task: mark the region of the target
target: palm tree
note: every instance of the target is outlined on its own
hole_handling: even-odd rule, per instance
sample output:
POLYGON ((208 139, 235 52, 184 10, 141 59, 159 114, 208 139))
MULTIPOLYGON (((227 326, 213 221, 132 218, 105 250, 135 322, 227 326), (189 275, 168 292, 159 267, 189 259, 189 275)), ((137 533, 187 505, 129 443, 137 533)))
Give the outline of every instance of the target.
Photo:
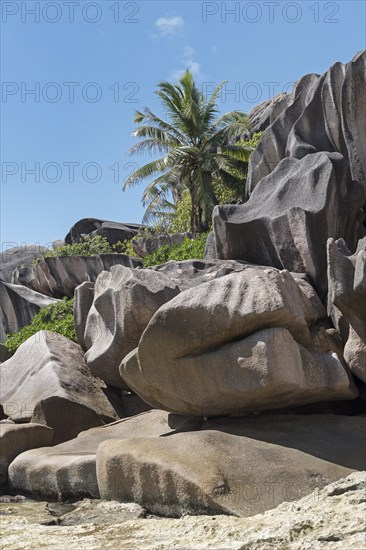
POLYGON ((243 190, 248 159, 251 149, 237 144, 238 139, 247 133, 248 124, 246 115, 239 111, 233 111, 218 117, 217 100, 224 82, 216 87, 210 98, 206 99, 195 83, 191 73, 187 70, 176 85, 166 82, 161 82, 156 93, 159 97, 166 112, 167 120, 160 118, 146 107, 142 112, 136 111, 134 122, 140 125, 131 136, 143 139, 129 150, 131 154, 144 152, 165 154, 160 158, 156 159, 136 170, 125 182, 123 190, 144 180, 151 179, 144 191, 142 202, 147 209, 143 221, 145 222, 170 216, 184 189, 188 189, 191 199, 191 232, 197 233, 207 230, 211 219, 213 207, 218 203, 215 191, 215 182, 229 186, 237 186, 239 177, 243 179, 243 190))

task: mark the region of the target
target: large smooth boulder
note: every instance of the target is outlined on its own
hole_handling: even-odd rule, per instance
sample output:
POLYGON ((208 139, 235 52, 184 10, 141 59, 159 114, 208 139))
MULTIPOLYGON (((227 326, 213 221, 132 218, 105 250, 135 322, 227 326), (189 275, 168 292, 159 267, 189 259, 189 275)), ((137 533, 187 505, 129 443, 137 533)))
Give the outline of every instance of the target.
POLYGON ((95 428, 82 432, 76 438, 54 446, 25 452, 12 462, 9 474, 12 489, 41 497, 56 498, 61 494, 65 498, 79 498, 86 497, 99 498, 99 492, 96 475, 96 454, 99 444, 107 440, 140 437, 154 437, 191 427, 192 423, 186 417, 173 418, 166 412, 154 410, 107 425, 95 428))
POLYGON ((289 158, 282 159, 271 173, 261 179, 252 192, 248 201, 241 206, 229 205, 215 207, 213 217, 218 257, 224 259, 240 259, 254 264, 267 265, 295 272, 305 273, 318 292, 321 298, 325 299, 327 288, 327 273, 326 244, 329 237, 344 238, 351 247, 356 245, 357 233, 361 223, 360 212, 365 200, 365 185, 356 181, 349 180, 347 176, 348 165, 343 156, 337 153, 320 153, 310 154, 301 159, 289 158))
POLYGON ((123 241, 131 239, 139 230, 144 229, 145 226, 138 224, 123 223, 91 218, 82 218, 72 226, 65 238, 65 244, 72 244, 77 243, 82 239, 88 236, 100 235, 106 238, 110 244, 115 244, 119 241, 123 242, 123 241))
POLYGON ((201 431, 175 434, 164 437, 106 441, 97 448, 97 477, 101 498, 126 502, 137 502, 151 512, 159 515, 178 516, 185 514, 232 514, 242 516, 250 516, 273 508, 282 502, 295 500, 350 474, 354 470, 362 470, 366 468, 365 439, 359 436, 366 431, 366 419, 336 415, 310 415, 306 416, 278 415, 266 415, 256 418, 211 420, 204 424, 201 431))
POLYGON ((107 387, 101 380, 93 377, 85 362, 83 352, 80 346, 61 335, 46 331, 40 331, 23 343, 12 357, 0 365, 0 400, 6 416, 17 422, 35 422, 47 425, 54 429, 54 444, 75 437, 80 431, 115 420, 119 417, 106 396, 107 387))
POLYGON ((36 291, 46 295, 58 298, 68 297, 72 298, 74 294, 75 288, 85 281, 94 282, 102 271, 109 271, 113 265, 121 265, 132 268, 142 266, 142 261, 123 254, 101 254, 96 256, 70 256, 48 257, 42 259, 32 268, 25 268, 18 270, 14 282, 21 285, 26 286, 36 291))
POLYGON ((7 484, 7 475, 8 467, 13 460, 20 454, 27 450, 47 446, 52 445, 53 435, 53 430, 46 426, 34 423, 24 424, 17 424, 9 422, 1 422, 0 427, 0 487, 7 484))
POLYGON ((31 266, 33 260, 40 256, 43 253, 47 251, 47 248, 38 244, 28 244, 30 245, 23 244, 19 246, 15 246, 8 248, 7 245, 14 244, 16 243, 3 243, 3 247, 0 256, 0 279, 5 282, 12 283, 12 275, 15 269, 21 266, 31 266))
POLYGON ((193 234, 189 232, 182 232, 184 233, 165 234, 157 235, 153 235, 132 240, 132 247, 138 256, 143 257, 156 251, 163 246, 168 246, 170 247, 181 244, 185 240, 194 238, 193 234))
POLYGON ((84 340, 87 351, 85 357, 88 365, 94 375, 99 377, 112 386, 119 388, 127 389, 119 373, 119 366, 123 358, 137 346, 142 334, 155 312, 164 304, 179 294, 179 289, 165 274, 154 271, 143 269, 133 269, 121 266, 113 266, 110 271, 101 273, 96 281, 94 291, 94 301, 89 311, 85 326, 84 340))
POLYGON ((28 288, 21 286, 5 282, 0 279, 0 342, 4 340, 7 334, 11 334, 17 332, 23 327, 31 322, 34 316, 40 308, 48 306, 57 302, 59 300, 45 296, 28 288))
POLYGON ((320 319, 322 312, 317 303, 313 304, 288 272, 252 267, 241 272, 228 275, 183 292, 158 310, 142 335, 138 348, 129 354, 121 363, 120 372, 123 379, 141 398, 153 406, 178 413, 204 416, 234 414, 336 399, 352 399, 358 395, 351 380, 336 354, 325 347, 320 336, 308 328, 320 319))
POLYGON ((357 250, 352 254, 342 239, 338 240, 330 239, 327 244, 328 262, 328 282, 329 286, 328 303, 328 311, 335 325, 342 335, 345 344, 344 357, 351 370, 357 377, 366 382, 366 237, 358 242, 357 250))

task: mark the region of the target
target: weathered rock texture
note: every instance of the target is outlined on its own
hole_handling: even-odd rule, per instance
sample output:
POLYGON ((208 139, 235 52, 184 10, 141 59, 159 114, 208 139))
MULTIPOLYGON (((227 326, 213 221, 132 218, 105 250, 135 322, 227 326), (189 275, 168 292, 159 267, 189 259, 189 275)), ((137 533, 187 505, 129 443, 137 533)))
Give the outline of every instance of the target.
POLYGON ((294 98, 293 94, 282 92, 277 95, 272 99, 268 100, 253 108, 248 115, 248 121, 252 132, 260 132, 266 130, 287 107, 293 103, 294 98))
POLYGON ((252 265, 244 262, 231 260, 194 260, 172 261, 156 266, 152 266, 147 268, 162 273, 168 277, 183 291, 197 286, 203 283, 216 279, 234 272, 243 271, 252 265))
POLYGON ((17 422, 27 422, 31 420, 52 427, 54 431, 54 444, 76 436, 80 431, 112 421, 119 418, 105 394, 106 388, 102 381, 92 376, 85 362, 81 347, 59 334, 44 331, 40 331, 21 345, 13 356, 0 366, 0 400, 6 416, 17 422))
POLYGON ((4 340, 6 335, 17 332, 23 327, 31 322, 32 319, 41 307, 45 307, 57 302, 55 298, 47 297, 35 291, 25 287, 5 282, 0 279, 0 342, 4 340))
POLYGON ((143 257, 154 252, 163 246, 172 246, 181 244, 184 240, 188 238, 193 239, 193 234, 189 232, 179 233, 163 235, 157 235, 144 238, 136 239, 132 241, 132 247, 138 256, 143 257))
POLYGON ((299 81, 293 93, 293 103, 283 110, 267 129, 260 143, 251 156, 248 177, 249 200, 245 205, 217 207, 214 212, 214 223, 218 257, 237 259, 306 273, 324 300, 327 289, 325 244, 328 238, 343 238, 351 251, 355 249, 357 239, 366 234, 360 209, 365 205, 366 159, 366 140, 364 126, 366 115, 366 51, 359 53, 348 65, 337 63, 322 76, 311 74, 304 77, 299 81))
POLYGON ((359 241, 355 254, 351 254, 343 240, 335 241, 331 238, 328 243, 328 282, 329 286, 328 303, 328 310, 335 325, 339 330, 343 337, 345 344, 344 357, 351 370, 357 377, 366 382, 366 238, 359 241))
POLYGON ((183 292, 158 310, 143 333, 138 348, 125 358, 120 367, 121 378, 141 397, 153 406, 183 414, 210 415, 226 415, 333 399, 353 399, 358 393, 336 354, 325 348, 320 338, 310 332, 309 327, 319 320, 323 310, 319 300, 313 304, 288 272, 251 267, 241 272, 228 275, 183 292))
POLYGON ((7 473, 9 464, 20 454, 27 450, 51 445, 53 438, 53 430, 49 427, 34 423, 22 424, 21 425, 3 421, 0 425, 0 487, 7 484, 7 473))
POLYGON ((246 518, 227 516, 185 516, 179 519, 158 518, 138 519, 123 523, 125 515, 115 502, 93 502, 95 514, 88 515, 88 501, 79 505, 74 512, 61 517, 61 525, 39 525, 43 521, 49 521, 50 516, 45 516, 45 502, 25 502, 12 506, 9 513, 9 505, 5 504, 6 512, 1 519, 2 541, 6 548, 25 548, 36 550, 43 547, 64 548, 71 550, 87 550, 104 547, 108 539, 110 548, 121 550, 129 550, 142 547, 146 550, 170 550, 174 549, 205 550, 221 549, 230 550, 267 550, 271 549, 302 550, 359 550, 365 547, 366 540, 364 526, 366 510, 365 498, 366 472, 355 472, 349 476, 333 483, 295 502, 285 502, 279 506, 262 514, 246 518), (71 519, 75 515, 86 519, 78 527, 65 525, 68 515, 71 519), (115 521, 108 521, 112 516, 115 521))
POLYGON ((84 337, 87 318, 94 299, 94 283, 86 281, 74 289, 74 304, 73 306, 74 322, 75 331, 77 339, 82 348, 86 351, 86 347, 84 337))
POLYGON ((266 131, 260 143, 251 157, 248 178, 248 190, 251 192, 262 178, 270 174, 279 163, 286 157, 301 159, 310 154, 321 151, 338 152, 345 158, 349 167, 349 179, 365 183, 366 179, 366 141, 364 127, 366 116, 365 87, 366 73, 366 49, 356 55, 348 64, 336 63, 324 75, 308 74, 299 80, 292 94, 294 99, 292 104, 283 111, 266 131))
POLYGON ((325 298, 327 287, 327 279, 326 244, 329 237, 344 238, 351 246, 355 245, 360 216, 360 210, 365 200, 365 186, 361 183, 347 179, 347 165, 341 154, 320 152, 309 155, 302 159, 290 158, 283 159, 270 174, 262 178, 253 191, 247 203, 240 206, 231 205, 215 207, 214 220, 218 258, 241 259, 255 264, 272 266, 306 274, 321 296, 325 298))
POLYGON ((97 477, 101 498, 138 503, 151 512, 161 515, 179 516, 185 513, 204 514, 230 514, 248 516, 273 508, 282 502, 294 500, 347 475, 354 469, 365 469, 365 443, 359 436, 366 428, 366 418, 344 417, 335 415, 283 416, 279 415, 231 420, 211 420, 202 427, 202 431, 175 434, 164 437, 106 441, 97 448, 97 477))
POLYGON ((140 260, 121 254, 102 254, 97 256, 70 256, 50 257, 44 258, 33 268, 24 268, 17 271, 15 279, 16 284, 23 285, 43 294, 54 297, 59 298, 66 296, 72 299, 75 288, 85 281, 95 282, 97 278, 102 271, 109 271, 113 265, 122 265, 128 267, 137 267, 143 265, 140 260))
POLYGON ((77 438, 71 440, 52 447, 47 447, 26 452, 13 461, 10 470, 10 480, 13 490, 24 492, 41 497, 57 498, 60 493, 64 498, 99 497, 99 491, 96 476, 96 452, 100 443, 107 440, 118 439, 118 440, 139 437, 156 437, 178 430, 190 425, 185 417, 170 419, 169 413, 161 411, 150 411, 131 418, 121 420, 111 424, 88 430, 79 434, 77 438))
POLYGON ((6 282, 12 282, 12 274, 15 269, 21 266, 30 266, 33 260, 39 256, 48 249, 38 244, 34 244, 17 246, 8 249, 5 245, 13 243, 3 243, 3 248, 0 254, 0 279, 6 282))
POLYGON ((87 236, 93 236, 100 235, 106 238, 110 244, 115 244, 119 241, 123 242, 132 238, 140 230, 144 228, 144 225, 114 222, 92 218, 84 218, 74 224, 65 238, 65 244, 73 244, 78 242, 83 238, 87 236))
POLYGON ((208 235, 206 241, 206 243, 204 255, 204 260, 208 261, 209 260, 216 260, 217 258, 217 247, 216 243, 215 234, 212 230, 208 235))
POLYGON ((87 351, 85 357, 91 372, 113 386, 123 388, 127 388, 119 374, 119 366, 123 358, 137 346, 142 334, 155 312, 165 303, 178 295, 179 289, 165 274, 150 270, 142 269, 136 270, 121 266, 113 266, 109 272, 104 272, 100 274, 95 284, 93 303, 89 311, 85 326, 84 340, 87 351))

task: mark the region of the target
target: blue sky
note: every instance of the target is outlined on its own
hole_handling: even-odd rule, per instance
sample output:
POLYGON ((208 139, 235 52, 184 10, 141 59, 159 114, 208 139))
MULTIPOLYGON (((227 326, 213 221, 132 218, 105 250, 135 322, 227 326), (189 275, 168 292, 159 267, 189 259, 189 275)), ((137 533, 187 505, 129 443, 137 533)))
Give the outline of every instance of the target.
POLYGON ((154 92, 160 80, 176 80, 185 68, 189 67, 204 90, 209 91, 213 84, 227 79, 219 104, 221 111, 236 109, 247 111, 282 90, 289 90, 297 79, 309 72, 321 73, 337 61, 347 62, 360 50, 366 47, 364 2, 350 0, 333 2, 299 1, 204 2, 198 1, 129 1, 107 0, 91 2, 85 0, 24 2, 2 0, 2 41, 1 239, 2 247, 24 243, 46 244, 65 235, 73 223, 83 217, 94 217, 118 221, 140 222, 143 214, 141 202, 142 185, 122 193, 122 182, 133 169, 147 161, 146 157, 127 157, 127 151, 134 142, 132 138, 134 110, 148 106, 163 115, 154 92))

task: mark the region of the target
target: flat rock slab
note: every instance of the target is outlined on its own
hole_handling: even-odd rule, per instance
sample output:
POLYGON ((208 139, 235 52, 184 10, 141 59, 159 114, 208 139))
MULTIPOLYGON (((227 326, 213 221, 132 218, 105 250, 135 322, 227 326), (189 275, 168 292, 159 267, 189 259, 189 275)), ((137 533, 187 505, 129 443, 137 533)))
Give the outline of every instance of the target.
POLYGON ((34 423, 24 424, 18 424, 3 422, 0 425, 0 486, 7 485, 7 473, 9 464, 20 454, 27 450, 51 445, 53 437, 53 430, 46 426, 34 423))
POLYGON ((154 514, 177 517, 185 513, 196 514, 232 514, 242 516, 250 516, 273 508, 282 502, 295 500, 347 475, 354 469, 366 469, 366 444, 365 440, 366 420, 362 418, 322 415, 296 416, 273 415, 254 419, 241 419, 218 423, 214 420, 208 422, 202 431, 175 434, 164 437, 106 441, 99 446, 97 453, 97 477, 101 498, 126 502, 134 501, 154 514))
POLYGON ((37 449, 24 453, 13 462, 9 474, 13 490, 48 498, 57 498, 60 493, 65 498, 100 497, 96 478, 96 452, 100 443, 106 440, 139 437, 156 437, 184 427, 188 420, 182 416, 174 418, 166 412, 154 410, 104 426, 88 430, 79 434, 77 438, 52 447, 37 449))
POLYGON ((0 365, 0 400, 6 416, 17 422, 26 422, 32 420, 54 428, 54 444, 76 436, 80 431, 118 419, 118 415, 105 395, 106 387, 103 381, 92 376, 84 360, 84 355, 80 346, 61 335, 47 331, 40 331, 24 342, 10 359, 0 365))
POLYGON ((87 523, 91 523, 95 525, 111 525, 146 517, 146 510, 137 504, 133 503, 122 503, 110 501, 101 501, 97 499, 84 499, 82 502, 78 503, 75 510, 63 515, 62 516, 59 523, 64 526, 75 525, 82 525, 87 523))

